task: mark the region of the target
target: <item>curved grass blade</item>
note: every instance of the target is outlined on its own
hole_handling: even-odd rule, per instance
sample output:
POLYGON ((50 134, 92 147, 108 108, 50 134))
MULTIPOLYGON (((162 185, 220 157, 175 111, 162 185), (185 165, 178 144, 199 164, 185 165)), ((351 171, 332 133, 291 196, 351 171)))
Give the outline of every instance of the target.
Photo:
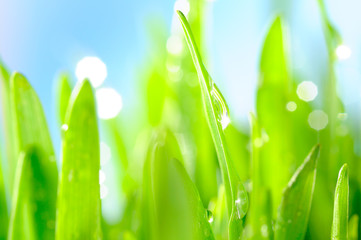
POLYGON ((248 209, 248 196, 229 156, 224 134, 223 130, 226 128, 229 123, 228 109, 223 97, 218 88, 209 75, 202 62, 201 58, 188 22, 182 12, 178 11, 177 12, 180 19, 193 60, 196 69, 198 74, 199 83, 201 91, 204 109, 212 137, 215 146, 222 175, 225 186, 228 212, 230 217, 229 226, 229 239, 239 239, 241 235, 243 227, 243 219, 245 216, 248 209))
POLYGON ((9 229, 9 234, 8 239, 54 239, 55 235, 55 211, 54 213, 56 191, 47 180, 47 171, 41 164, 41 159, 44 159, 46 156, 40 148, 34 146, 30 146, 20 153, 16 174, 12 204, 11 219, 9 229), (49 195, 53 197, 49 200, 49 195))
MULTIPOLYGON (((207 212, 204 208, 197 189, 186 172, 182 163, 174 158, 172 154, 177 154, 177 150, 174 151, 177 146, 171 146, 172 138, 169 143, 167 135, 164 140, 157 138, 150 157, 147 161, 145 167, 145 176, 150 178, 144 181, 148 181, 147 187, 143 190, 148 191, 147 197, 150 221, 153 225, 155 239, 159 239, 163 240, 170 239, 190 239, 192 240, 205 239, 213 240, 214 238, 207 216, 207 212)), ((149 228, 152 232, 152 227, 149 228)))
POLYGON ((57 207, 56 239, 62 240, 63 239, 101 239, 101 212, 99 179, 100 157, 98 129, 93 90, 88 80, 86 80, 76 86, 71 96, 65 119, 66 129, 63 134, 62 151, 62 169, 59 187, 57 207))
POLYGON ((30 146, 37 146, 42 155, 33 160, 31 172, 38 174, 34 176, 33 181, 34 194, 33 199, 38 209, 36 213, 29 211, 23 214, 27 214, 32 218, 38 219, 38 214, 43 215, 36 224, 34 230, 38 238, 54 239, 55 219, 55 207, 57 187, 57 179, 58 175, 54 152, 44 113, 39 99, 36 93, 24 76, 19 73, 14 73, 11 78, 11 91, 13 103, 13 110, 15 121, 17 145, 19 151, 25 150, 30 146))
POLYGON ((66 112, 73 87, 70 81, 70 77, 67 73, 62 73, 59 77, 58 82, 59 80, 58 84, 57 101, 58 117, 61 124, 64 124, 66 112))
POLYGON ((335 191, 334 207, 333 216, 333 220, 331 234, 331 240, 344 240, 348 239, 348 225, 349 203, 349 180, 348 167, 345 163, 340 170, 339 173, 335 191))
POLYGON ((286 189, 285 189, 281 203, 279 207, 275 230, 275 240, 286 240, 291 239, 296 240, 300 240, 304 239, 307 226, 312 199, 316 176, 316 165, 319 154, 319 145, 316 145, 311 151, 301 166, 297 170, 291 179, 286 189))

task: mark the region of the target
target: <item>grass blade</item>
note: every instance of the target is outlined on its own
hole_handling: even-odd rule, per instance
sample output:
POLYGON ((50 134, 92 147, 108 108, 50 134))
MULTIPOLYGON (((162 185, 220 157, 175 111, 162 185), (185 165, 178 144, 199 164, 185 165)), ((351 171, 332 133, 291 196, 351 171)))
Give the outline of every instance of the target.
POLYGON ((358 232, 359 218, 357 214, 355 214, 350 218, 349 222, 348 233, 348 239, 351 240, 357 240, 358 238, 358 232))
POLYGON ((275 239, 278 240, 298 239, 300 240, 304 239, 307 226, 312 199, 316 176, 316 165, 319 154, 319 145, 316 145, 311 151, 301 166, 297 170, 293 176, 284 192, 283 197, 278 212, 275 230, 275 239))
POLYGON ((93 90, 88 80, 86 80, 76 86, 71 96, 65 119, 66 128, 63 135, 62 150, 62 169, 59 187, 57 211, 56 239, 100 239, 102 234, 100 225, 101 215, 99 180, 100 156, 98 129, 93 90))
POLYGON ((331 234, 331 240, 344 240, 348 239, 348 225, 349 203, 349 180, 348 167, 345 163, 340 170, 339 173, 335 191, 334 207, 333 216, 333 220, 331 234))
POLYGON ((177 12, 183 27, 186 38, 193 60, 195 67, 197 71, 199 80, 205 113, 216 150, 220 167, 222 172, 223 179, 225 186, 228 212, 230 217, 229 226, 229 239, 239 239, 241 235, 243 227, 243 219, 248 209, 248 196, 229 156, 224 134, 223 129, 225 129, 229 123, 228 110, 225 101, 218 88, 209 75, 202 62, 201 58, 188 22, 182 12, 178 11, 177 12))
POLYGON ((249 118, 251 123, 252 147, 251 157, 252 167, 252 184, 251 203, 249 211, 249 217, 247 217, 248 225, 249 223, 252 230, 250 234, 247 230, 245 233, 246 239, 273 239, 272 220, 272 201, 270 191, 265 186, 265 180, 262 175, 262 171, 266 171, 266 169, 262 169, 264 165, 260 156, 260 151, 262 147, 264 140, 262 136, 262 131, 259 125, 257 118, 251 113, 249 118))
POLYGON ((39 99, 36 93, 24 76, 19 73, 14 73, 11 78, 11 91, 13 103, 16 131, 17 146, 20 151, 26 150, 30 146, 36 146, 42 154, 33 161, 31 170, 35 175, 33 179, 32 186, 38 195, 33 196, 33 202, 38 208, 36 212, 27 211, 25 214, 29 214, 31 218, 37 219, 36 225, 34 230, 38 238, 53 239, 55 226, 55 207, 57 187, 57 179, 58 175, 54 152, 44 113, 39 99), (38 214, 42 215, 42 218, 38 216, 38 214))
MULTIPOLYGON (((0 239, 6 239, 7 235, 8 227, 8 214, 7 209, 6 194, 4 180, 2 172, 1 162, 0 160, 0 239)), ((0 159, 1 160, 1 156, 0 159)))
POLYGON ((47 170, 42 167, 41 162, 46 156, 40 148, 33 146, 29 146, 26 150, 22 151, 20 155, 17 167, 12 205, 11 217, 8 240, 25 239, 54 239, 55 235, 55 230, 54 226, 55 222, 55 214, 54 210, 55 204, 56 189, 53 189, 48 181, 47 170), (50 200, 48 195, 54 197, 50 200), (51 194, 48 193, 52 190, 51 194))
POLYGON ((67 73, 62 73, 59 77, 58 81, 58 85, 57 89, 59 89, 57 95, 58 95, 57 100, 58 117, 61 124, 64 124, 66 112, 71 94, 72 90, 72 85, 70 81, 70 77, 67 73))
MULTIPOLYGON (((151 178, 144 181, 149 182, 144 190, 148 193, 148 206, 150 209, 148 217, 151 217, 150 221, 155 227, 154 239, 180 239, 191 239, 195 240, 202 239, 214 239, 213 233, 207 218, 207 212, 204 208, 197 189, 186 172, 182 163, 173 157, 178 152, 177 147, 172 142, 172 136, 168 136, 169 132, 163 139, 158 137, 154 145, 150 159, 146 162, 145 169, 145 175, 151 178), (169 143, 168 137, 171 138, 169 143)), ((148 229, 152 230, 152 226, 148 229)))

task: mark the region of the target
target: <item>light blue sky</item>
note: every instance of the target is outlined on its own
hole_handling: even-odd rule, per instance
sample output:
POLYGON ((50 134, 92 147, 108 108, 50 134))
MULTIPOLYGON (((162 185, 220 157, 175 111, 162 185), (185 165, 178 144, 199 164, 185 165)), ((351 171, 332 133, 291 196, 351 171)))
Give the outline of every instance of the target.
MULTIPOLYGON (((93 55, 100 57, 107 64, 108 76, 105 85, 114 87, 123 95, 125 112, 136 99, 136 71, 145 63, 148 49, 146 27, 146 22, 154 16, 165 20, 169 28, 173 12, 173 1, 152 1, 148 0, 136 1, 53 1, 37 0, 31 1, 11 0, 0 0, 0 56, 11 69, 23 72, 30 80, 42 100, 53 135, 55 134, 56 121, 54 111, 54 78, 60 70, 68 70, 74 73, 76 63, 84 56, 93 55)), ((225 94, 233 113, 237 119, 244 119, 253 106, 254 90, 257 77, 258 58, 263 37, 269 23, 275 14, 285 12, 289 22, 293 67, 308 80, 318 82, 324 67, 325 51, 316 0, 275 1, 263 0, 242 1, 238 0, 219 0, 208 3, 208 23, 206 27, 208 59, 208 69, 225 94)), ((347 76, 345 83, 358 86, 347 91, 360 91, 359 76, 359 50, 361 31, 361 18, 357 11, 361 5, 358 0, 326 1, 332 19, 353 51, 352 58, 346 63, 341 63, 341 68, 347 70, 342 72, 340 76, 347 76)))

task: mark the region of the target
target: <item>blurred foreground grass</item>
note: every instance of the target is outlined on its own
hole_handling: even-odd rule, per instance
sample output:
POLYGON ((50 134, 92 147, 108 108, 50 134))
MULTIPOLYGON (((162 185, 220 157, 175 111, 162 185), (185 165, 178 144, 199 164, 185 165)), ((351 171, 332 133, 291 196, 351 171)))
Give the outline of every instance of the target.
POLYGON ((281 15, 276 17, 271 24, 262 46, 255 113, 249 113, 249 129, 241 129, 235 122, 219 89, 207 71, 202 59, 202 52, 197 45, 202 46, 203 8, 202 1, 191 1, 192 9, 187 18, 180 12, 176 12, 184 29, 173 29, 169 40, 187 42, 190 51, 170 52, 165 49, 165 37, 155 28, 152 32, 156 51, 150 60, 146 70, 142 72, 144 100, 145 123, 139 131, 139 136, 135 141, 124 134, 126 126, 122 123, 126 117, 98 121, 93 87, 87 78, 73 87, 71 79, 66 75, 59 76, 57 112, 62 135, 61 164, 58 168, 44 113, 37 95, 25 77, 17 72, 10 74, 4 64, 0 64, 0 76, 4 142, 0 150, 4 152, 0 174, 0 239, 216 239, 358 239, 360 208, 360 183, 359 158, 355 153, 351 127, 342 103, 337 94, 334 66, 336 61, 335 50, 343 41, 328 18, 323 2, 318 0, 329 57, 328 76, 322 87, 324 91, 323 110, 315 109, 312 103, 314 84, 310 82, 299 83, 290 73, 286 26, 281 15), (99 124, 106 131, 116 157, 112 163, 119 171, 118 190, 125 200, 120 221, 110 224, 101 214, 100 163, 99 124))

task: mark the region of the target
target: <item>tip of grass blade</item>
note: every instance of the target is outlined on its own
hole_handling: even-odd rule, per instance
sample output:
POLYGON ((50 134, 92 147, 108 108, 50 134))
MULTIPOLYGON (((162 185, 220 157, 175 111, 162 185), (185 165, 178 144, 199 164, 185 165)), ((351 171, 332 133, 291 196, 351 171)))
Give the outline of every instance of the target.
POLYGON ((28 89, 32 87, 24 75, 18 72, 14 72, 11 76, 11 81, 10 79, 11 85, 11 87, 17 89, 21 88, 22 89, 28 89))

